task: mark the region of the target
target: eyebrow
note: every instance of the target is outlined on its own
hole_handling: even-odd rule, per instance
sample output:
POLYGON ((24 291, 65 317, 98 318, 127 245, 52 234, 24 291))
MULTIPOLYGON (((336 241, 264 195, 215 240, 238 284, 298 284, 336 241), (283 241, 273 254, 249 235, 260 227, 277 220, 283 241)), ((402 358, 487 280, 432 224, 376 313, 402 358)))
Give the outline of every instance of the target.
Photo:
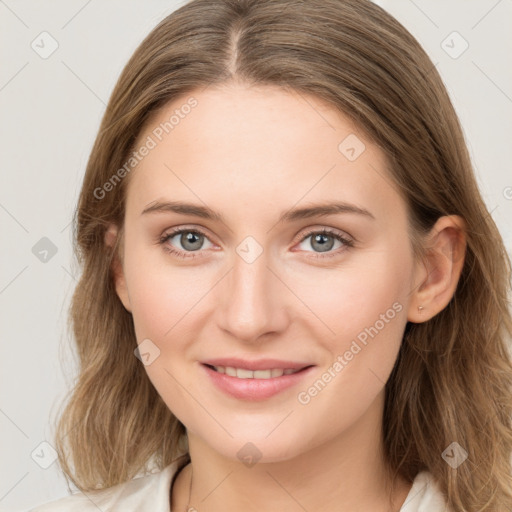
MULTIPOLYGON (((291 222, 312 217, 325 216, 345 213, 362 215, 371 219, 375 220, 374 215, 366 209, 353 204, 342 202, 336 202, 332 203, 326 203, 293 209, 283 212, 279 218, 278 223, 285 222, 291 222)), ((196 216, 202 218, 225 223, 223 216, 208 207, 185 202, 173 201, 153 201, 142 211, 141 215, 156 213, 174 212, 175 213, 196 216)))

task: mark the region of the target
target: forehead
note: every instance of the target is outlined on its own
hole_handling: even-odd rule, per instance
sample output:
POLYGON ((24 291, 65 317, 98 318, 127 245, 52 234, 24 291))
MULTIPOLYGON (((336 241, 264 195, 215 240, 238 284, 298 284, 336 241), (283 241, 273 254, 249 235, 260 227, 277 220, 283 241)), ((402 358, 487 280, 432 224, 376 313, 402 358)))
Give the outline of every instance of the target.
POLYGON ((210 87, 192 92, 174 100, 158 111, 138 137, 136 149, 151 139, 152 148, 133 170, 128 191, 128 203, 142 210, 149 202, 162 198, 202 201, 214 209, 228 210, 230 206, 250 208, 272 210, 274 205, 280 209, 301 202, 344 200, 380 209, 384 215, 391 201, 396 203, 400 198, 387 172, 385 156, 379 148, 370 142, 350 119, 315 97, 274 87, 253 87, 232 85, 216 88, 210 87))

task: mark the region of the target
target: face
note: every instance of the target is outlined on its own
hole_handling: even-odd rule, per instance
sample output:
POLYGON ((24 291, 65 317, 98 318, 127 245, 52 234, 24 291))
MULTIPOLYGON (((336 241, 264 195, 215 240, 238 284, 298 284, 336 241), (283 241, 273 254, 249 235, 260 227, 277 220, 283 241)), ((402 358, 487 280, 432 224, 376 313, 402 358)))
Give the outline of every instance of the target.
POLYGON ((263 462, 289 459, 348 432, 377 402, 396 360, 407 318, 415 270, 405 202, 391 183, 383 154, 353 123, 316 98, 269 87, 255 88, 233 86, 190 93, 163 108, 138 138, 137 149, 152 139, 151 148, 130 175, 124 225, 123 267, 117 281, 118 295, 133 316, 137 340, 145 354, 147 374, 166 404, 188 429, 223 456, 233 459, 248 440, 260 450, 263 462), (161 130, 178 108, 172 129, 161 130), (182 202, 195 208, 177 207, 182 202))

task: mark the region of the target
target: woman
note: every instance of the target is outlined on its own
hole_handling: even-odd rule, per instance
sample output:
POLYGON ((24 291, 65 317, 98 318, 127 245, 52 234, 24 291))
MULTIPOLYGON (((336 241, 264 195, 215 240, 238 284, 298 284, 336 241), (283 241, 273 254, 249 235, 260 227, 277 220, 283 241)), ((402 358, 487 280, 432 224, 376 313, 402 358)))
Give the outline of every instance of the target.
POLYGON ((435 67, 415 39, 385 11, 367 0, 193 0, 164 19, 141 44, 126 66, 111 97, 87 167, 76 216, 77 253, 84 270, 74 296, 71 313, 81 366, 79 378, 61 419, 56 442, 63 471, 82 492, 34 510, 236 510, 503 511, 512 509, 511 361, 507 348, 512 326, 507 300, 510 265, 500 235, 479 193, 458 119, 435 67))

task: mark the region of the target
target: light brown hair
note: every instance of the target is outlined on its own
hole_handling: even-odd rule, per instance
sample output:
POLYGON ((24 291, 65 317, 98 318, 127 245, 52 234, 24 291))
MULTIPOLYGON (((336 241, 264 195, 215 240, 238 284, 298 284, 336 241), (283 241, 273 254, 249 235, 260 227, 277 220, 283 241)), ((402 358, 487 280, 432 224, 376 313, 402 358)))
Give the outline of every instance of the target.
POLYGON ((179 440, 186 430, 156 392, 134 350, 137 345, 132 319, 116 295, 111 266, 118 248, 105 245, 105 231, 110 222, 122 228, 128 175, 100 199, 93 192, 107 182, 126 162, 138 135, 161 106, 198 88, 234 80, 256 86, 272 85, 316 96, 355 121, 371 141, 378 145, 388 158, 389 172, 408 205, 411 241, 419 258, 422 254, 421 240, 441 215, 460 215, 467 225, 467 248, 462 273, 454 296, 446 308, 425 323, 408 323, 395 367, 387 384, 383 427, 385 453, 392 472, 412 481, 423 468, 433 473, 454 512, 512 511, 512 481, 510 459, 512 452, 512 366, 507 343, 512 334, 512 321, 508 305, 510 262, 499 233, 479 193, 460 123, 436 67, 412 35, 388 13, 368 0, 193 0, 166 17, 143 41, 125 67, 113 91, 89 159, 75 217, 76 255, 83 271, 72 300, 71 318, 79 359, 79 375, 58 425, 56 440, 60 464, 69 478, 83 491, 107 487, 129 480, 152 462, 162 469, 180 454, 179 440), (455 470, 444 461, 441 454, 455 440, 468 452, 468 459, 455 470))

